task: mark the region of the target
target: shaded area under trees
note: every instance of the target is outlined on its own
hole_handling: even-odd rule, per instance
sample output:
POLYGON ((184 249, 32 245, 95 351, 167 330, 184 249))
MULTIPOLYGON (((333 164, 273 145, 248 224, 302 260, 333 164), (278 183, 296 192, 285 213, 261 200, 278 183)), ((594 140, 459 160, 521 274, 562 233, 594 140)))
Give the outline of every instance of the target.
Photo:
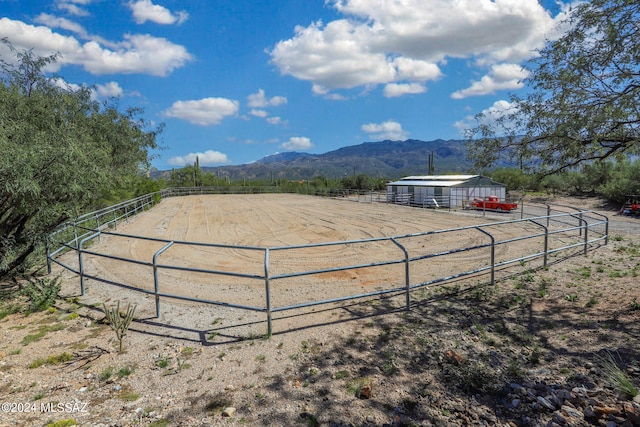
POLYGON ((157 147, 156 138, 161 128, 148 132, 146 122, 139 118, 141 110, 131 109, 121 112, 114 101, 102 103, 93 100, 91 88, 72 89, 60 79, 47 76, 44 69, 57 61, 57 56, 37 57, 30 51, 16 52, 5 38, 4 43, 10 47, 14 58, 0 58, 2 83, 0 87, 0 216, 0 278, 28 271, 30 256, 43 244, 46 237, 57 225, 89 209, 118 197, 115 193, 127 187, 132 189, 139 185, 145 186, 139 176, 142 168, 148 166, 149 150, 157 147))

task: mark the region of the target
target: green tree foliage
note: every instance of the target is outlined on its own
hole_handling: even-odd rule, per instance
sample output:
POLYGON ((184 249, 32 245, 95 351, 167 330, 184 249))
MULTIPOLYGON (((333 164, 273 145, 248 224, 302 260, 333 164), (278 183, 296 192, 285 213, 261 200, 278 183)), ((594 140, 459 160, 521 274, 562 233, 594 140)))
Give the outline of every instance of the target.
POLYGON ((188 165, 180 169, 172 169, 171 174, 169 178, 169 185, 173 187, 192 187, 196 186, 197 177, 196 176, 196 169, 193 165, 188 165))
POLYGON ((516 168, 499 168, 487 174, 495 181, 506 185, 508 191, 513 191, 525 189, 530 189, 532 186, 532 180, 531 176, 526 174, 523 170, 516 168))
POLYGON ((594 162, 583 165, 582 172, 587 182, 587 188, 593 191, 599 186, 609 181, 613 175, 614 163, 610 161, 597 161, 599 162, 594 162))
POLYGON ((635 162, 624 161, 613 163, 609 166, 611 167, 610 178, 602 182, 595 188, 596 192, 610 200, 621 203, 625 202, 630 194, 640 194, 640 160, 633 161, 635 162))
POLYGON ((561 38, 548 44, 527 68, 531 72, 525 82, 532 92, 525 98, 511 97, 512 108, 491 124, 482 116, 478 117, 480 125, 468 132, 470 156, 480 168, 490 167, 500 158, 517 159, 546 174, 598 159, 615 158, 619 160, 630 154, 640 154, 640 28, 640 2, 625 0, 592 0, 578 4, 573 10, 564 24, 570 28, 561 38))
POLYGON ((564 180, 565 186, 567 187, 567 191, 571 194, 581 195, 589 192, 593 189, 589 185, 588 181, 585 174, 575 171, 569 171, 565 173, 564 180))
POLYGON ((384 179, 380 178, 374 178, 368 175, 364 174, 359 174, 352 176, 348 176, 342 179, 341 181, 343 188, 349 189, 366 190, 382 190, 386 188, 386 184, 384 179))
POLYGON ((496 181, 506 184, 508 191, 518 190, 522 189, 526 191, 544 191, 550 194, 597 195, 618 203, 623 203, 633 194, 640 194, 640 160, 631 161, 626 158, 619 161, 601 161, 584 164, 580 170, 564 170, 545 176, 541 176, 537 174, 527 174, 516 168, 505 168, 497 169, 489 173, 490 177, 496 181))
POLYGON ((44 72, 46 66, 56 61, 56 56, 36 57, 30 51, 16 52, 12 50, 14 58, 0 60, 2 79, 0 92, 0 277, 19 273, 28 267, 28 258, 57 225, 96 204, 99 199, 114 189, 122 188, 138 174, 141 166, 148 165, 149 157, 148 150, 157 147, 156 136, 160 130, 146 131, 146 123, 138 118, 140 111, 131 108, 122 114, 113 103, 102 104, 92 99, 90 89, 85 87, 75 90, 62 87, 57 79, 48 78, 44 72))
POLYGON ((143 175, 137 174, 133 183, 133 192, 132 197, 136 197, 141 196, 152 193, 158 192, 164 188, 165 181, 161 180, 157 180, 143 175))

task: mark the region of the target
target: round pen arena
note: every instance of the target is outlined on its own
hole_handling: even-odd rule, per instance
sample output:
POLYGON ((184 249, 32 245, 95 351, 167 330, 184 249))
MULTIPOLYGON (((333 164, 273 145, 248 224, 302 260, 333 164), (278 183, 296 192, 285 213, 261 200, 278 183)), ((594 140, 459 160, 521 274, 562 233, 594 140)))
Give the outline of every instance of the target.
MULTIPOLYGON (((511 216, 501 215, 493 218, 372 202, 360 203, 347 200, 288 194, 194 195, 166 198, 152 208, 106 229, 100 237, 84 244, 83 262, 87 300, 97 302, 134 301, 138 305, 137 318, 155 319, 154 288, 155 273, 160 294, 180 295, 189 299, 215 301, 216 305, 172 298, 162 298, 161 319, 170 319, 177 306, 202 313, 207 319, 225 319, 225 324, 265 324, 264 307, 273 307, 274 331, 281 331, 298 327, 301 323, 299 312, 277 309, 304 305, 306 313, 315 312, 329 316, 332 309, 352 304, 351 296, 385 291, 423 283, 444 281, 466 272, 486 269, 491 263, 491 240, 506 243, 494 246, 495 264, 541 252, 544 247, 543 226, 530 222, 491 226, 491 222, 510 220, 511 216), (313 302, 343 299, 326 305, 310 307, 313 302), (236 306, 256 307, 255 311, 235 310, 236 306), (445 233, 424 233, 447 229, 453 230, 445 233), (150 293, 139 293, 127 288, 142 289, 150 293), (213 246, 193 244, 188 242, 217 244, 213 246), (484 224, 482 229, 464 228, 484 224), (141 239, 137 235, 160 240, 141 239), (270 288, 268 304, 266 287, 270 288), (157 268, 153 268, 154 255, 157 268)), ((549 239, 549 249, 569 244, 579 234, 572 232, 549 239)), ((77 264, 77 252, 69 252, 60 258, 70 265, 77 264)), ((388 303, 400 309, 406 302, 402 295, 388 303)), ((528 262, 528 267, 543 265, 539 256, 528 262)), ((488 281, 488 270, 483 270, 483 279, 474 278, 475 282, 488 281)), ((77 278, 67 281, 77 286, 77 278)))

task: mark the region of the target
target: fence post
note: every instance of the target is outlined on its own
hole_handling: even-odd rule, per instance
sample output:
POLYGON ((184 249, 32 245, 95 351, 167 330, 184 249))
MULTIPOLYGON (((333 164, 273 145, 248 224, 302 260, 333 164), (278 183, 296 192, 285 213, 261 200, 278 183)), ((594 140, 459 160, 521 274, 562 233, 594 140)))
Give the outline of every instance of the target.
POLYGON ((267 325, 267 336, 270 337, 272 336, 272 314, 271 309, 270 286, 269 261, 269 248, 265 248, 265 259, 264 263, 265 275, 265 283, 266 303, 267 325))
POLYGON ((52 269, 50 257, 50 250, 48 238, 46 242, 45 240, 46 259, 47 265, 47 270, 48 274, 51 274, 52 273, 52 269))
POLYGON ((546 214, 547 225, 545 226, 549 227, 550 225, 550 224, 551 206, 548 204, 546 204, 547 208, 547 216, 546 214))
POLYGON ((80 276, 81 296, 85 296, 85 288, 84 271, 84 267, 82 253, 83 252, 82 248, 84 243, 96 237, 101 235, 100 231, 89 236, 82 240, 78 244, 79 269, 80 276))
POLYGON ((484 234, 490 237, 491 241, 491 285, 495 285, 495 239, 493 235, 487 231, 479 227, 474 227, 478 230, 484 234))
POLYGON ((529 220, 530 222, 543 228, 545 232, 544 239, 544 252, 543 263, 543 267, 547 268, 548 258, 548 238, 549 234, 548 227, 545 226, 533 220, 529 220))
POLYGON ((544 250, 543 267, 545 268, 547 267, 548 259, 548 240, 549 234, 548 227, 544 227, 545 232, 544 243, 544 250))
POLYGON ((411 304, 410 295, 410 275, 409 258, 409 254, 406 248, 398 242, 395 238, 391 238, 391 241, 399 247, 403 252, 405 256, 405 280, 406 310, 410 312, 410 302, 411 304))
POLYGON ((584 231, 584 245, 583 254, 586 255, 588 250, 588 225, 587 221, 582 218, 582 214, 580 214, 580 219, 582 223, 583 221, 584 231))
POLYGON ((154 254, 152 262, 153 262, 154 287, 155 302, 156 308, 156 318, 160 318, 160 306, 159 287, 159 283, 157 263, 157 258, 165 251, 171 247, 175 243, 171 241, 164 246, 154 254))
MULTIPOLYGON (((100 220, 98 215, 95 215, 94 217, 97 224, 96 230, 100 231, 101 225, 100 220)), ((101 243, 101 234, 99 234, 99 240, 101 243)))
POLYGON ((81 295, 84 296, 85 294, 84 271, 83 261, 82 254, 82 245, 83 241, 82 241, 78 243, 78 253, 79 265, 80 281, 81 295))
MULTIPOLYGON (((581 211, 579 214, 579 219, 582 226, 583 216, 582 212, 581 211)), ((585 225, 585 240, 586 238, 586 220, 584 221, 585 225)), ((580 237, 582 234, 582 228, 580 228, 579 235, 580 237)), ((586 252, 585 253, 586 255, 586 252)))

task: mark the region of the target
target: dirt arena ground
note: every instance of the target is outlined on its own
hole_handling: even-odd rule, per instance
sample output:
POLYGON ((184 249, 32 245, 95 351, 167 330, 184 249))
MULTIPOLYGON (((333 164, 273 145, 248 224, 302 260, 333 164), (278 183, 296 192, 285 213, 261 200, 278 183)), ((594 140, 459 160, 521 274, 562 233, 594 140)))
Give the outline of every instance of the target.
MULTIPOLYGON (((87 278, 86 295, 79 297, 79 278, 57 266, 53 273, 62 275, 62 292, 54 310, 31 314, 15 313, 0 320, 0 397, 17 409, 0 412, 0 426, 46 426, 54 422, 100 427, 131 426, 464 426, 473 425, 518 426, 548 425, 574 414, 565 425, 605 425, 607 415, 627 416, 627 404, 604 379, 595 354, 612 350, 640 385, 640 307, 637 277, 640 272, 640 221, 603 210, 611 219, 611 241, 583 255, 579 251, 551 258, 547 269, 537 269, 540 259, 515 266, 517 274, 501 269, 495 287, 475 276, 413 292, 411 312, 404 311, 404 295, 340 302, 274 313, 273 335, 266 338, 266 313, 162 298, 160 318, 155 317, 154 297, 87 278), (102 304, 110 305, 134 303, 137 310, 120 353, 112 330, 105 324, 102 304), (540 405, 537 393, 571 396, 553 411, 540 405), (51 411, 60 403, 71 406, 72 411, 51 411), (588 388, 588 400, 574 393, 588 388), (608 409, 594 414, 592 407, 608 409)), ((475 215, 291 195, 220 195, 170 198, 112 231, 172 240, 177 242, 158 258, 161 265, 185 265, 264 276, 264 247, 270 247, 271 277, 312 269, 330 268, 402 258, 402 252, 389 241, 354 243, 308 249, 278 250, 283 246, 394 236, 505 220, 507 215, 475 215), (246 247, 183 247, 182 240, 246 247)), ((271 280, 275 308, 330 297, 399 287, 405 282, 402 263, 271 280)), ((429 280, 487 265, 488 248, 456 253, 455 249, 488 243, 488 237, 472 228, 456 232, 398 239, 413 254, 454 251, 450 256, 411 263, 411 283, 429 280)), ((264 308, 264 280, 159 269, 161 291, 264 308)), ((85 255, 86 272, 143 289, 153 287, 152 267, 85 255)), ((106 235, 87 249, 148 262, 165 243, 106 235)), ((497 261, 512 259, 542 247, 538 238, 520 242, 514 241, 496 248, 497 261)), ((530 223, 521 227, 489 226, 498 241, 540 231, 540 227, 530 223)), ((555 203, 602 209, 595 200, 555 200, 555 203)), ((567 244, 576 239, 556 235, 551 247, 567 244)), ((60 259, 77 268, 77 255, 68 252, 60 259)))
MULTIPOLYGON (((352 201, 283 194, 263 195, 219 195, 176 197, 163 200, 159 205, 128 222, 120 223, 114 233, 167 240, 153 241, 107 234, 89 247, 90 251, 150 263, 155 253, 169 241, 177 242, 157 259, 160 265, 185 267, 262 277, 265 273, 265 248, 270 248, 269 261, 270 277, 324 269, 404 260, 403 251, 389 240, 301 248, 277 249, 284 247, 400 236, 507 220, 514 216, 499 214, 482 217, 376 203, 357 203, 352 201), (230 247, 189 246, 179 242, 199 242, 234 246, 230 247)), ((271 306, 276 308, 403 287, 405 283, 404 263, 362 268, 271 280, 271 306)), ((265 279, 239 278, 221 274, 206 274, 159 268, 160 292, 220 302, 224 304, 265 308, 265 279)), ((412 263, 410 284, 451 276, 489 265, 490 249, 484 248, 412 263)), ((153 267, 85 254, 84 261, 85 273, 137 288, 153 291, 153 267)), ((489 238, 474 228, 459 231, 398 239, 412 257, 460 249, 489 243, 489 238)), ((156 316, 152 297, 110 286, 95 286, 97 282, 87 279, 87 297, 103 303, 118 299, 138 304, 140 315, 150 319, 156 316)), ((199 306, 197 310, 239 325, 264 322, 265 313, 233 310, 218 306, 199 306)), ((542 249, 542 237, 497 246, 496 261, 511 259, 542 249)), ((539 226, 527 224, 484 228, 500 241, 541 231, 539 226)), ((276 331, 300 327, 299 317, 275 313, 276 331)), ((186 305, 162 298, 162 320, 174 321, 172 311, 186 305)), ((67 254, 65 262, 77 265, 76 256, 67 254)), ((555 246, 568 243, 560 238, 555 246)))

